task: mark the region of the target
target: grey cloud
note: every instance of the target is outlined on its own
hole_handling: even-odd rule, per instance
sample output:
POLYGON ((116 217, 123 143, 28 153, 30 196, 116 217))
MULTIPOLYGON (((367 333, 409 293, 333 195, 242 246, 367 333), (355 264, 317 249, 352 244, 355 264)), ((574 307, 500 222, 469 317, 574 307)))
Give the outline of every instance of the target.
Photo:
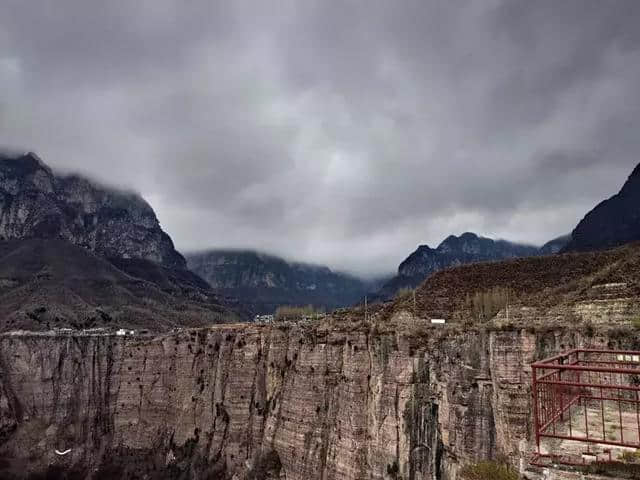
POLYGON ((164 227, 183 250, 223 246, 261 248, 301 260, 326 263, 335 268, 368 274, 392 270, 418 243, 436 244, 448 234, 471 230, 486 235, 539 243, 570 230, 584 213, 604 197, 614 194, 639 159, 640 99, 636 92, 640 79, 639 2, 490 0, 449 2, 412 0, 398 3, 379 0, 340 2, 314 1, 254 2, 170 1, 113 2, 0 0, 0 145, 34 149, 55 168, 81 171, 102 181, 136 189, 153 204, 164 227))

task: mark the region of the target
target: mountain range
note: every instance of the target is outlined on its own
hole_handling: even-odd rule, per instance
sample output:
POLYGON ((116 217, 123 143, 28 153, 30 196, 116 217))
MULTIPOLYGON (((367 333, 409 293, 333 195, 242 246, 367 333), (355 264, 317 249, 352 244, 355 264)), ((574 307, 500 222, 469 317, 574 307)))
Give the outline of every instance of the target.
POLYGON ((435 272, 459 265, 556 254, 560 252, 602 249, 640 240, 640 165, 633 172, 619 194, 603 202, 587 214, 572 233, 552 239, 541 247, 482 237, 470 232, 457 236, 451 235, 435 248, 422 244, 400 264, 396 275, 384 281, 366 282, 353 277, 332 272, 325 267, 316 267, 287 262, 279 258, 251 251, 218 250, 188 256, 189 267, 224 294, 233 296, 250 305, 249 309, 260 313, 270 312, 282 303, 323 305, 327 308, 350 305, 362 300, 366 295, 371 302, 391 300, 403 288, 415 288, 435 272))
POLYGON ((400 264, 397 275, 384 285, 381 290, 370 296, 375 300, 389 300, 402 288, 415 288, 433 273, 446 268, 464 264, 561 253, 600 250, 640 241, 640 164, 633 171, 617 194, 599 204, 580 221, 571 234, 555 238, 539 248, 503 241, 479 237, 472 233, 466 233, 458 237, 450 236, 435 249, 423 244, 400 264))
POLYGON ((175 250, 172 240, 160 227, 157 217, 149 204, 138 194, 102 187, 78 175, 56 175, 34 152, 18 156, 0 155, 0 239, 45 238, 61 238, 106 257, 125 258, 143 258, 170 268, 184 269, 186 265, 185 258, 175 250))
POLYGON ((482 237, 470 232, 466 232, 459 236, 451 235, 447 238, 434 249, 426 245, 421 245, 400 264, 397 275, 390 280, 378 291, 370 295, 373 301, 385 301, 394 297, 401 289, 418 287, 429 275, 447 268, 465 264, 511 259, 557 253, 568 240, 567 236, 560 237, 549 242, 541 247, 482 237))
POLYGON ((200 326, 223 321, 233 321, 249 317, 238 304, 213 292, 206 282, 187 269, 184 257, 176 251, 170 238, 161 228, 153 210, 139 195, 103 187, 76 175, 69 176, 57 175, 33 153, 14 156, 0 155, 0 330, 17 329, 47 330, 57 328, 79 328, 124 327, 163 330, 184 326, 200 326))
POLYGON ((203 252, 187 254, 188 267, 208 282, 215 291, 241 300, 248 310, 256 314, 273 313, 280 305, 309 305, 328 310, 355 304, 370 290, 378 288, 384 280, 366 281, 347 274, 333 271, 327 267, 297 262, 291 262, 276 256, 249 250, 211 250, 203 252))
POLYGON ((175 248, 170 236, 163 231, 151 206, 137 194, 102 186, 78 175, 55 174, 35 153, 19 155, 0 154, 0 312, 3 316, 0 328, 37 328, 105 326, 119 324, 139 327, 164 329, 182 325, 195 325, 249 318, 252 314, 273 312, 280 305, 314 305, 328 310, 356 304, 367 295, 371 301, 392 299, 401 288, 414 288, 435 272, 465 264, 608 248, 640 240, 640 166, 636 167, 619 193, 599 204, 583 218, 571 234, 557 238, 540 247, 482 237, 470 232, 448 237, 435 248, 422 244, 401 263, 396 276, 368 281, 321 266, 288 261, 272 255, 249 250, 211 250, 189 254, 186 259, 175 248))

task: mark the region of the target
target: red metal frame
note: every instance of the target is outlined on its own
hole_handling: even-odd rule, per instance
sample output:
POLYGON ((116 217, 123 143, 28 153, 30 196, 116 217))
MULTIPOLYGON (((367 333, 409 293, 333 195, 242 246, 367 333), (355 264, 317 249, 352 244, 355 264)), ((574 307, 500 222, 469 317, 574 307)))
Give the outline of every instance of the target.
MULTIPOLYGON (((584 442, 589 453, 589 445, 596 444, 604 446, 640 448, 640 351, 585 349, 575 349, 532 364, 532 386, 534 425, 537 450, 533 463, 539 462, 544 458, 555 457, 560 459, 560 455, 542 454, 540 450, 541 439, 546 438, 584 442), (633 415, 635 419, 633 432, 625 438, 625 425, 629 426, 628 420, 623 423, 623 411, 627 417, 633 415), (612 405, 617 411, 616 422, 605 418, 605 404, 610 415, 612 405), (607 426, 617 428, 619 434, 607 434, 607 426), (599 410, 594 428, 594 408, 599 410), (576 425, 574 417, 584 418, 576 425)), ((561 463, 579 463, 565 461, 561 463)))

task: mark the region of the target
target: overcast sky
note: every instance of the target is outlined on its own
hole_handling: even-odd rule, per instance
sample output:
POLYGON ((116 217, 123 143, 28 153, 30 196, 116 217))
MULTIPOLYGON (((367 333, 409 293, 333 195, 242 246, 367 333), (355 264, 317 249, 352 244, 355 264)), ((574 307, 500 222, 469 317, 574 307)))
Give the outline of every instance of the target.
POLYGON ((478 0, 246 1, 72 1, 0 0, 0 145, 36 151, 53 168, 83 172, 103 182, 137 190, 152 204, 163 226, 181 251, 211 247, 250 247, 363 274, 391 271, 420 243, 436 246, 446 235, 472 231, 488 236, 538 244, 568 231, 601 199, 616 193, 640 157, 640 0, 599 0, 478 0))

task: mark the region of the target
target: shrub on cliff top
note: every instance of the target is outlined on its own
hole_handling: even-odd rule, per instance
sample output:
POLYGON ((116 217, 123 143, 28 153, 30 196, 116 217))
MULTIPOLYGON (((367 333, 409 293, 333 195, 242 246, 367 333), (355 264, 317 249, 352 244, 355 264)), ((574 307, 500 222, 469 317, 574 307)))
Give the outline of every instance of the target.
POLYGON ((299 320, 305 317, 309 317, 318 314, 322 313, 322 310, 316 309, 311 305, 305 306, 285 306, 287 305, 278 307, 275 313, 275 319, 278 321, 292 321, 299 320))
POLYGON ((415 288, 406 287, 402 287, 404 288, 399 289, 395 295, 395 299, 405 299, 412 298, 415 292, 415 288))
POLYGON ((640 463, 640 451, 624 451, 621 456, 620 458, 623 462, 628 463, 640 463))
POLYGON ((461 471, 461 478, 465 480, 519 480, 519 474, 509 465, 501 463, 488 461, 483 461, 473 465, 465 466, 461 471))
POLYGON ((640 464, 632 462, 633 463, 628 463, 616 461, 610 462, 598 462, 590 464, 582 469, 582 473, 589 474, 602 475, 621 480, 635 480, 640 479, 640 464))
POLYGON ((501 310, 505 308, 508 304, 510 296, 512 299, 514 296, 510 289, 497 286, 485 291, 478 291, 474 293, 473 297, 467 296, 466 302, 471 305, 471 309, 475 318, 484 321, 491 319, 501 310))

